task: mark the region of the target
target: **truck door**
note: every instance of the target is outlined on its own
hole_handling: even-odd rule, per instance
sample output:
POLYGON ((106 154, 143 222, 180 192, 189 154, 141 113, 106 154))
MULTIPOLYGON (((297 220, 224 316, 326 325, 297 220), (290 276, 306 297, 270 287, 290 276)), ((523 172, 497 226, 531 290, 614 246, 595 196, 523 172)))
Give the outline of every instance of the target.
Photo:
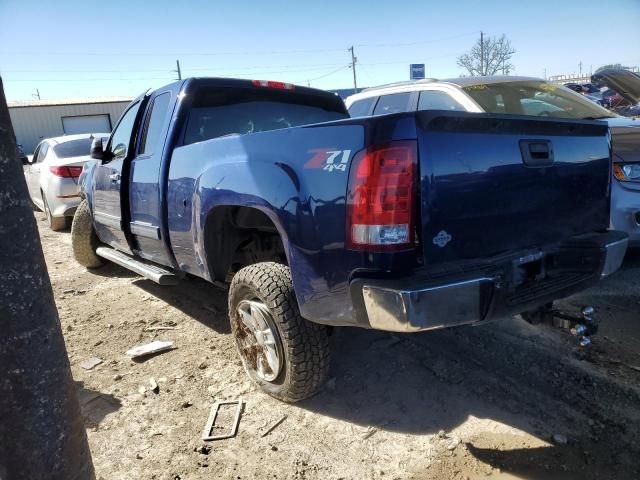
POLYGON ((132 253, 129 240, 128 228, 128 171, 129 163, 134 153, 138 128, 140 117, 147 99, 144 94, 133 101, 121 117, 110 137, 101 164, 96 167, 93 189, 93 215, 97 234, 101 241, 117 249, 128 253, 132 253))
POLYGON ((141 124, 137 153, 131 162, 129 189, 130 221, 130 231, 135 242, 133 247, 136 254, 151 261, 168 266, 173 266, 173 257, 168 247, 167 236, 162 228, 164 193, 167 180, 162 176, 163 168, 169 161, 171 147, 168 135, 169 126, 180 88, 180 84, 174 84, 155 91, 150 97, 141 124))

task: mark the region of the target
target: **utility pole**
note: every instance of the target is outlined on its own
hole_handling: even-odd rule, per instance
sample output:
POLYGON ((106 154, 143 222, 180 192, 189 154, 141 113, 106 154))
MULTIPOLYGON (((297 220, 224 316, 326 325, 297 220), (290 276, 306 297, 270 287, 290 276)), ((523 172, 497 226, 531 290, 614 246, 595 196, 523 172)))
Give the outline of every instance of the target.
POLYGON ((480 49, 481 53, 480 62, 480 72, 481 76, 485 76, 484 63, 484 42, 483 33, 481 30, 480 35, 480 49))
POLYGON ((348 49, 351 53, 351 57, 352 61, 351 62, 351 66, 353 73, 354 89, 354 93, 357 93, 357 89, 356 70, 356 65, 357 59, 355 56, 354 51, 354 47, 352 46, 348 49))
POLYGON ((180 65, 179 60, 176 60, 176 65, 177 67, 175 71, 176 72, 178 76, 178 80, 182 80, 180 65))
POLYGON ((95 477, 83 421, 46 266, 21 164, 15 157, 15 139, 0 78, 0 199, 0 291, 0 471, 0 478, 16 480, 37 479, 64 480, 91 480, 95 477))
POLYGON ((580 61, 579 64, 579 77, 582 77, 582 61, 580 61))
POLYGON ((36 93, 31 95, 33 96, 31 97, 38 98, 36 99, 41 100, 41 95, 40 97, 39 89, 36 89, 36 93))

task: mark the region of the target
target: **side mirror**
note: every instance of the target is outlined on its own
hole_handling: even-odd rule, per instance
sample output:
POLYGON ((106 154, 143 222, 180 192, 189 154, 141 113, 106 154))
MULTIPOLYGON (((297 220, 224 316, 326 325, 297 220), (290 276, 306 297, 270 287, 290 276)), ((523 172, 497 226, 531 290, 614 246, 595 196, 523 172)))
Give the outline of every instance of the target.
POLYGON ((103 147, 103 143, 102 138, 94 138, 91 145, 90 152, 90 158, 98 160, 103 160, 105 157, 105 153, 103 147))

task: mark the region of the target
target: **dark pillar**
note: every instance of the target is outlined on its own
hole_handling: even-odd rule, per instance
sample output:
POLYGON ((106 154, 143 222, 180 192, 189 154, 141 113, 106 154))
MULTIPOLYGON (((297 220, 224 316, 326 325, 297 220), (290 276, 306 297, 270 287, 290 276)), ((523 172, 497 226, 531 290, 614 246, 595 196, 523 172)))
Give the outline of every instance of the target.
POLYGON ((15 141, 1 79, 0 80, 0 480, 91 480, 95 478, 90 453, 51 287, 35 220, 31 208, 21 163, 15 158, 15 141))

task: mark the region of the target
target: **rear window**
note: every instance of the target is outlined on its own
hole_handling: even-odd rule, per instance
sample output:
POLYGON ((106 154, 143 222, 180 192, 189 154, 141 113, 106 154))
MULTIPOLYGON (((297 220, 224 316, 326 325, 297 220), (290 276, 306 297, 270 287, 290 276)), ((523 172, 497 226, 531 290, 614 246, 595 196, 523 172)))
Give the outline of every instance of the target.
POLYGON ((340 97, 320 96, 296 92, 268 89, 206 87, 200 89, 189 112, 185 131, 184 145, 190 144, 228 135, 255 133, 347 118, 348 114, 340 97))
POLYGON ((374 115, 380 115, 404 112, 408 111, 410 96, 410 92, 400 93, 385 95, 381 96, 374 110, 374 115))
POLYGON ((420 92, 418 107, 418 110, 442 110, 465 111, 465 108, 446 92, 437 90, 425 90, 420 92))
POLYGON ((55 145, 53 148, 55 155, 59 158, 66 158, 89 155, 91 144, 93 140, 93 137, 69 141, 55 145))
POLYGON ((349 108, 349 113, 351 117, 357 117, 368 116, 371 110, 372 105, 377 98, 378 97, 371 97, 367 98, 353 102, 349 108))
POLYGON ((543 81, 531 80, 471 85, 463 88, 466 93, 487 112, 521 115, 544 116, 575 119, 592 119, 613 117, 611 113, 597 104, 580 95, 558 86, 543 81))

